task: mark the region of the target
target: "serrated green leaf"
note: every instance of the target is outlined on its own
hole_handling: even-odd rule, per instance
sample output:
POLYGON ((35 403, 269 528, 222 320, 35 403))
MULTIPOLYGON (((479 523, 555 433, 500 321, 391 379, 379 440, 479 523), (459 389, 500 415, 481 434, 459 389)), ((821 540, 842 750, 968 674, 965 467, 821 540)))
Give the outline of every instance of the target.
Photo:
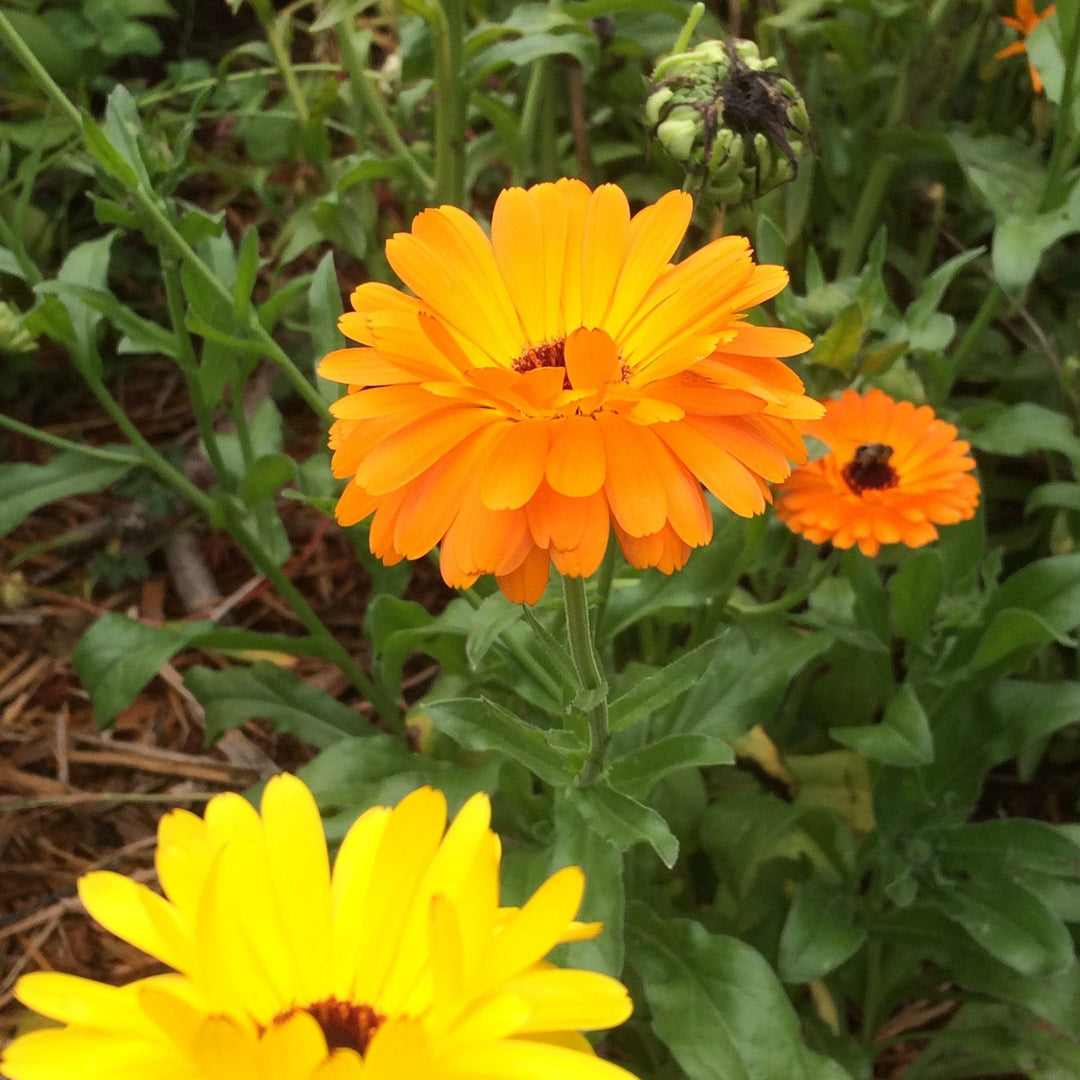
POLYGON ((558 786, 565 785, 571 777, 565 754, 551 747, 542 731, 493 702, 484 699, 460 698, 425 702, 424 711, 435 726, 463 746, 476 750, 496 750, 517 761, 547 783, 558 786))
POLYGON ((667 868, 673 866, 678 857, 679 843, 665 821, 656 811, 621 791, 617 790, 604 778, 576 791, 575 802, 579 811, 592 828, 598 831, 620 850, 626 850, 635 844, 642 842, 649 844, 667 868))
POLYGON ((715 640, 710 640, 680 657, 638 683, 611 703, 609 709, 609 730, 614 734, 648 718, 687 691, 699 679, 722 645, 715 640))
POLYGON ((727 742, 705 735, 695 733, 670 735, 647 744, 611 761, 604 772, 613 785, 624 790, 642 790, 647 793, 664 776, 681 769, 735 763, 735 754, 727 742))

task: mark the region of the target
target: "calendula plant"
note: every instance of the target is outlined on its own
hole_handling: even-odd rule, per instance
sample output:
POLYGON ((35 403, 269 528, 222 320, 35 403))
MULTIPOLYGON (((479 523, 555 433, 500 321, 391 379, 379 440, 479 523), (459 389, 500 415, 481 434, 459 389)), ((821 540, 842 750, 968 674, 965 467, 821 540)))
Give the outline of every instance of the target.
MULTIPOLYGON (((0 126, 0 424, 7 446, 44 446, 40 458, 0 463, 5 598, 44 549, 21 529, 53 501, 100 492, 119 480, 163 522, 136 552, 105 550, 115 564, 155 566, 170 532, 245 562, 279 598, 280 622, 226 624, 226 606, 161 623, 134 617, 120 592, 71 655, 98 726, 107 728, 169 661, 204 714, 207 745, 255 717, 311 747, 299 772, 161 819, 154 864, 162 893, 114 872, 90 872, 78 887, 88 913, 161 968, 119 987, 88 971, 30 971, 12 989, 25 1007, 53 1022, 8 1044, 0 1068, 14 1080, 90 1075, 217 1077, 581 1077, 922 1080, 1017 1074, 1052 1080, 1079 1073, 1080 975, 1074 945, 1080 887, 1075 774, 1080 592, 1076 296, 1079 4, 994 10, 979 0, 712 6, 670 0, 289 5, 255 2, 194 20, 142 4, 168 59, 131 75, 135 46, 99 45, 91 79, 58 62, 32 33, 68 7, 0 7, 1 73, 14 92, 0 126), (192 436, 172 447, 142 429, 123 387, 142 370, 179 389, 192 436), (297 563, 339 530, 349 546, 320 593, 295 576, 297 563), (112 442, 55 427, 73 400, 93 403, 112 442), (1037 81, 1014 60, 1017 30, 1037 81), (359 582, 361 613, 337 605, 359 582)), ((105 17, 87 1, 80 26, 105 17)))

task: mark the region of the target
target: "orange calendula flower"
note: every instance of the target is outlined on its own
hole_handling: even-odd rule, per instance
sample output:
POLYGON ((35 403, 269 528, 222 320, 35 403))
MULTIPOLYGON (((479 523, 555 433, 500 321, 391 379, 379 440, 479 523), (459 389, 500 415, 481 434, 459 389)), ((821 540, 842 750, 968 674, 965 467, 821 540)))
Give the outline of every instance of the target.
POLYGON ((494 574, 503 593, 516 602, 534 603, 544 591, 552 562, 562 575, 588 576, 600 566, 612 527, 630 564, 671 572, 683 566, 691 549, 711 540, 712 522, 702 485, 739 515, 759 514, 770 499, 768 483, 782 481, 806 454, 794 422, 821 415, 797 376, 776 358, 806 352, 811 341, 794 330, 752 326, 742 313, 783 290, 789 277, 781 267, 755 265, 745 238, 722 237, 675 265, 670 262, 691 220, 691 196, 673 191, 633 217, 621 189, 566 180, 502 192, 494 208, 490 240, 475 220, 452 206, 426 210, 386 244, 388 261, 415 296, 376 282, 358 286, 339 328, 362 346, 332 352, 321 364, 323 377, 351 384, 349 394, 334 404, 330 438, 335 476, 350 479, 336 509, 339 522, 352 525, 373 513, 371 550, 387 564, 423 556, 439 543, 442 576, 453 587, 469 587, 482 574, 494 574))
POLYGON ((935 417, 931 408, 896 401, 876 388, 863 395, 849 389, 840 398, 827 401, 823 419, 803 425, 804 432, 823 441, 832 452, 795 470, 777 494, 776 514, 791 530, 818 544, 828 540, 841 549, 857 544, 866 556, 876 556, 882 544, 901 543, 915 549, 939 537, 936 525, 953 524, 973 517, 978 503, 980 485, 971 472, 975 467, 968 443, 957 438, 957 428, 935 417))
POLYGON ((91 914, 113 932, 175 970, 117 987, 54 971, 25 975, 15 986, 19 1001, 64 1025, 27 1033, 4 1049, 0 1071, 11 1080, 463 1080, 523 1080, 556 1076, 570 1080, 634 1080, 627 1071, 598 1057, 580 1031, 611 1027, 628 1018, 632 1004, 622 984, 597 972, 557 968, 542 959, 556 944, 593 937, 601 926, 575 921, 585 882, 580 868, 569 866, 551 876, 520 909, 499 905, 500 840, 491 828, 488 796, 473 795, 447 828, 447 803, 439 791, 421 787, 392 808, 378 806, 361 815, 346 835, 331 871, 321 819, 311 791, 296 777, 278 775, 265 786, 261 814, 234 792, 210 800, 204 819, 176 809, 160 823, 155 864, 165 896, 116 873, 95 872, 80 879, 79 894, 91 914))
MULTIPOLYGON (((998 51, 995 55, 995 59, 1000 59, 1026 52, 1026 39, 1039 23, 1053 15, 1056 10, 1056 4, 1050 4, 1040 14, 1035 12, 1033 0, 1014 0, 1014 16, 1002 16, 1002 22, 1022 34, 1022 39, 998 51)), ((1029 72, 1035 93, 1041 93, 1045 88, 1036 68, 1029 62, 1029 72)))

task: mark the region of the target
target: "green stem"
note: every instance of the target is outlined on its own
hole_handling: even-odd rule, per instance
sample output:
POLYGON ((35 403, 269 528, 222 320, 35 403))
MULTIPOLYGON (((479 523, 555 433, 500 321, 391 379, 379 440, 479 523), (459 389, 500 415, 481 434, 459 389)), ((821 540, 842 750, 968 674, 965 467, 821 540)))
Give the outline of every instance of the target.
POLYGON ((693 6, 688 17, 681 30, 672 48, 671 53, 680 53, 686 51, 693 33, 705 11, 705 3, 697 2, 693 6))
MULTIPOLYGON (((562 580, 568 639, 571 656, 585 691, 598 690, 605 687, 605 681, 593 640, 590 625, 586 579, 579 577, 562 576, 562 580)), ((605 693, 604 698, 588 712, 590 746, 587 759, 575 781, 578 787, 588 786, 600 776, 610 738, 608 720, 608 707, 605 693)))
MULTIPOLYGON (((347 23, 340 23, 337 29, 337 37, 342 64, 349 78, 350 86, 358 109, 366 109, 386 139, 394 153, 402 159, 419 183, 424 201, 430 199, 434 186, 434 181, 404 142, 388 113, 378 92, 370 83, 374 75, 366 70, 357 54, 347 23)), ((355 137, 361 142, 359 132, 354 132, 355 137)))
POLYGON ((464 183, 464 108, 462 67, 464 18, 461 0, 407 0, 406 7, 418 13, 428 25, 434 50, 435 116, 435 203, 462 206, 465 200, 464 183))
POLYGON ((995 281, 991 285, 979 309, 950 357, 948 385, 943 388, 943 393, 947 393, 948 389, 963 371, 982 334, 996 315, 1004 294, 999 284, 995 281))
POLYGON ((310 111, 299 84, 292 62, 280 31, 279 24, 285 17, 279 17, 268 0, 254 0, 253 6, 264 29, 279 71, 285 83, 287 92, 292 102, 301 125, 306 129, 310 120, 310 111))
POLYGON ((31 438, 60 450, 79 454, 86 457, 118 464, 137 465, 142 464, 141 457, 126 451, 120 451, 88 446, 43 431, 0 413, 0 426, 31 438))
POLYGON ((1042 210, 1050 210, 1059 205, 1065 193, 1062 189, 1064 177, 1071 166, 1075 155, 1067 152, 1073 144, 1075 119, 1072 114, 1073 102, 1073 86, 1077 72, 1077 66, 1080 61, 1080 20, 1070 28, 1061 27, 1066 38, 1064 45, 1065 67, 1059 113, 1056 124, 1042 203, 1042 210))
POLYGON ((878 212, 891 176, 900 159, 896 154, 882 154, 875 162, 862 188, 838 267, 837 278, 856 276, 860 269, 873 226, 878 216, 878 212))
POLYGON ((0 9, 0 37, 14 53, 49 99, 66 115, 80 132, 83 128, 83 120, 81 112, 52 78, 0 9))
POLYGON ((204 395, 194 344, 186 324, 186 313, 179 264, 175 257, 163 254, 160 260, 170 319, 177 338, 179 350, 178 362, 185 377, 201 439, 208 458, 222 487, 228 490, 233 486, 231 476, 225 466, 212 421, 212 411, 204 395))

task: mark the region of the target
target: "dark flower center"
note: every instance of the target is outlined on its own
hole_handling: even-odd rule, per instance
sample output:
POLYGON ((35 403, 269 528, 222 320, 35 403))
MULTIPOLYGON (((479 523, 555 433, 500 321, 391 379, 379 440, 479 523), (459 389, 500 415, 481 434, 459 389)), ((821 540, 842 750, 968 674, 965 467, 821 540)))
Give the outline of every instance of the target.
POLYGON ((565 367, 565 357, 564 352, 565 338, 552 342, 544 342, 538 345, 534 345, 519 357, 513 361, 512 366, 517 373, 522 374, 538 368, 557 367, 565 367))
POLYGON ((898 482, 899 477, 896 471, 889 463, 893 451, 893 447, 880 443, 867 443, 858 447, 849 462, 843 466, 841 473, 849 488, 857 495, 868 489, 882 490, 894 487, 898 482))
POLYGON ((294 1007, 274 1018, 273 1024, 283 1023, 298 1012, 306 1012, 314 1018, 324 1033, 328 1052, 340 1048, 356 1049, 363 1057, 374 1034, 385 1020, 385 1016, 376 1012, 370 1005, 341 1001, 332 996, 324 1000, 301 1007, 294 1007))

